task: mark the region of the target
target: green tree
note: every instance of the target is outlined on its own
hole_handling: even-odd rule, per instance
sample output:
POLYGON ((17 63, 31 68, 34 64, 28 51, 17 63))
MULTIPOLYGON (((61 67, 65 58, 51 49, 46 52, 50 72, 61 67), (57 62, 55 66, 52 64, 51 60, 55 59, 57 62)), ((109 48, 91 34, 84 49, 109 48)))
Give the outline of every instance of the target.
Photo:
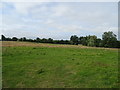
POLYGON ((97 41, 95 43, 96 47, 99 47, 101 43, 101 39, 99 38, 95 40, 97 41))
POLYGON ((46 38, 42 38, 44 39, 41 39, 42 44, 43 43, 47 43, 47 39, 46 38))
POLYGON ((22 41, 26 41, 27 40, 25 36, 24 38, 23 36, 22 41))
POLYGON ((13 41, 17 41, 19 39, 17 37, 13 37, 12 40, 13 41))
POLYGON ((80 37, 79 39, 79 43, 83 45, 86 45, 87 47, 87 37, 80 37))
POLYGON ((53 39, 49 38, 48 39, 48 43, 53 43, 53 39))
POLYGON ((22 37, 24 38, 20 38, 19 41, 27 41, 26 37, 22 37))
POLYGON ((87 46, 96 46, 97 35, 96 37, 95 35, 91 36, 89 35, 87 38, 87 46))
POLYGON ((120 41, 117 41, 117 48, 120 48, 120 41))
POLYGON ((76 45, 78 45, 78 37, 75 35, 74 35, 70 37, 70 40, 71 44, 76 45))
POLYGON ((3 35, 1 35, 1 37, 2 41, 6 41, 6 37, 3 35))
POLYGON ((116 47, 117 41, 116 35, 111 31, 107 31, 109 32, 104 32, 102 36, 102 40, 103 38, 102 43, 105 48, 106 47, 116 47))
POLYGON ((36 43, 37 41, 39 43, 41 39, 37 37, 36 39, 36 43))

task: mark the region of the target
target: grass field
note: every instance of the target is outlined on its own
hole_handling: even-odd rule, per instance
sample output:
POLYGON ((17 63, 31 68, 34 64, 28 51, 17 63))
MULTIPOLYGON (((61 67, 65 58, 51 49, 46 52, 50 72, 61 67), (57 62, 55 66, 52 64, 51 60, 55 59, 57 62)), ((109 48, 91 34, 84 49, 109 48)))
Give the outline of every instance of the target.
POLYGON ((2 73, 3 77, 3 87, 10 88, 117 88, 119 83, 118 82, 118 50, 116 49, 94 48, 90 48, 85 46, 78 45, 72 46, 74 45, 62 45, 42 44, 27 43, 21 42, 3 42, 2 55, 2 65, 3 69, 2 73))

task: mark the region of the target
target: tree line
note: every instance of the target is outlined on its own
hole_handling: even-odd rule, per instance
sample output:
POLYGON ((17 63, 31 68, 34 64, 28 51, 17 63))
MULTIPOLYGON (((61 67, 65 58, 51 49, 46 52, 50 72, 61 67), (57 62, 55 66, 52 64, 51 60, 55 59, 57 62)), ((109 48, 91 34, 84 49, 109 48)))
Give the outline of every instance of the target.
POLYGON ((72 35, 70 38, 70 40, 54 40, 51 38, 47 38, 49 39, 44 38, 40 39, 38 36, 36 39, 27 39, 26 37, 20 38, 14 37, 10 38, 6 38, 3 34, 1 40, 4 41, 25 41, 32 42, 43 43, 47 43, 60 44, 64 44, 77 45, 79 44, 87 46, 97 47, 101 47, 116 48, 120 48, 120 41, 118 41, 116 37, 118 37, 111 31, 107 31, 109 32, 104 32, 102 35, 102 39, 98 38, 96 38, 98 37, 94 35, 84 36, 79 37, 76 35, 72 35))

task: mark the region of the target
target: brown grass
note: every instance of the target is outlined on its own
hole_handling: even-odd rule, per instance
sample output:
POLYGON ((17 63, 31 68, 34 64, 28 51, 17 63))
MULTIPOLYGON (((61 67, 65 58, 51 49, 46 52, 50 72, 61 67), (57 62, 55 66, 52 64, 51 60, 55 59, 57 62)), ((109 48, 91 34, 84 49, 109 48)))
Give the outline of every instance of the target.
POLYGON ((24 46, 37 47, 60 47, 67 48, 65 47, 70 48, 93 48, 97 49, 95 48, 100 49, 105 49, 118 50, 117 48, 110 48, 96 47, 91 47, 80 45, 68 45, 58 44, 54 44, 40 43, 27 42, 13 41, 0 41, 0 46, 5 47, 13 47, 24 46))

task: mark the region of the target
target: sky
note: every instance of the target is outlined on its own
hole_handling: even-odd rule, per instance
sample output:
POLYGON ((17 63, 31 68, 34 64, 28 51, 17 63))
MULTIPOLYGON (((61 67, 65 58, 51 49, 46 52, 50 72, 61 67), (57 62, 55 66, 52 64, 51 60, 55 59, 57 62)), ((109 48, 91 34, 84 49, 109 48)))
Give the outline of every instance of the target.
POLYGON ((63 39, 69 39, 71 35, 83 36, 90 35, 95 35, 99 38, 101 38, 103 33, 107 31, 113 31, 118 37, 118 3, 116 2, 10 2, 4 1, 0 3, 0 29, 2 30, 2 34, 3 34, 7 37, 16 37, 21 38, 19 37, 36 38, 36 37, 43 38, 63 39))

